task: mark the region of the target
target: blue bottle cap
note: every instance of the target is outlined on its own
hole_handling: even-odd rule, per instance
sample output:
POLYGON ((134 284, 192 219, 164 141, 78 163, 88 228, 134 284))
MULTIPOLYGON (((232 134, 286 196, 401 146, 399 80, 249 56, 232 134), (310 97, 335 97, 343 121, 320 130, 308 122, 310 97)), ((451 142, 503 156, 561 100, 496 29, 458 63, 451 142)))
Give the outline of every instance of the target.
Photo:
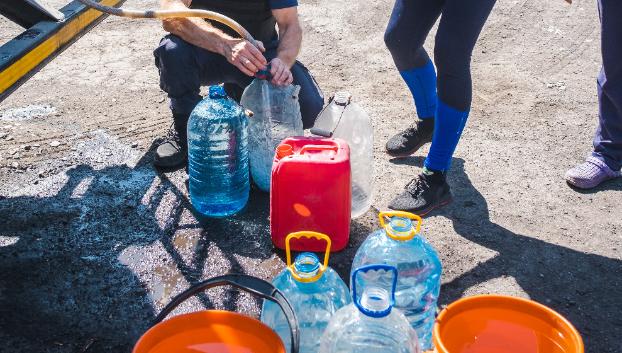
POLYGON ((225 91, 223 86, 218 85, 214 85, 209 87, 209 97, 213 99, 222 98, 228 97, 227 96, 226 91, 225 91))

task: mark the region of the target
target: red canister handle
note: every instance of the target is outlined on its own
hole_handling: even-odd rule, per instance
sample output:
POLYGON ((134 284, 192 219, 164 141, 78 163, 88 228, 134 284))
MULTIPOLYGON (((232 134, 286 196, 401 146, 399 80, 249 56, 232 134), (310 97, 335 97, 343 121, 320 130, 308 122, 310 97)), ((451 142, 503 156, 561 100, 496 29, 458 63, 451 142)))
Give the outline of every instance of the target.
POLYGON ((306 145, 302 147, 302 148, 299 152, 300 155, 302 155, 306 152, 311 151, 332 151, 337 152, 338 148, 338 146, 326 145, 306 145))

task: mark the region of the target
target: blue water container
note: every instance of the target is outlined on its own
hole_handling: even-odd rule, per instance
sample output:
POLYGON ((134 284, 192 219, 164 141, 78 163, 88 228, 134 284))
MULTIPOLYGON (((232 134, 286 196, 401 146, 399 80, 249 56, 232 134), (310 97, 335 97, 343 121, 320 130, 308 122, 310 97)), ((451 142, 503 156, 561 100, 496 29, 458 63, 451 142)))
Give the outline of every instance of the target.
MULTIPOLYGON (((405 212, 382 212, 380 216, 381 229, 370 234, 357 251, 352 265, 353 269, 366 265, 379 263, 394 266, 398 269, 398 276, 395 307, 401 310, 417 333, 421 347, 424 351, 432 349, 432 333, 440 290, 442 267, 438 254, 420 233, 421 221, 419 216, 405 212)), ((362 284, 367 280, 377 280, 367 275, 361 275, 362 284)))
POLYGON ((362 266, 353 271, 351 280, 353 303, 341 309, 334 315, 321 338, 320 353, 420 353, 420 348, 416 333, 400 310, 393 307, 394 303, 398 272, 395 267, 381 264, 362 266), (380 280, 375 282, 367 280, 362 287, 359 275, 369 274, 380 280))
POLYGON ((200 213, 209 217, 224 217, 237 213, 247 204, 250 190, 247 142, 247 131, 248 119, 243 108, 233 100, 227 96, 222 86, 209 86, 209 95, 196 105, 190 116, 188 127, 188 151, 189 185, 190 198, 193 206, 200 213))
MULTIPOLYGON (((274 278, 273 285, 283 293, 286 298, 292 305, 298 321, 300 330, 300 353, 318 353, 321 337, 328 323, 336 311, 351 302, 349 291, 347 286, 335 271, 327 265, 330 252, 330 238, 324 234, 312 232, 297 232, 289 235, 286 239, 287 268, 274 278), (290 240, 301 237, 308 237, 320 239, 326 241, 327 247, 323 265, 315 254, 307 252, 299 254, 292 265, 289 247, 290 240)), ((261 317, 261 321, 265 323, 277 332, 283 341, 288 352, 290 348, 290 335, 288 323, 281 309, 271 301, 264 301, 261 317)))

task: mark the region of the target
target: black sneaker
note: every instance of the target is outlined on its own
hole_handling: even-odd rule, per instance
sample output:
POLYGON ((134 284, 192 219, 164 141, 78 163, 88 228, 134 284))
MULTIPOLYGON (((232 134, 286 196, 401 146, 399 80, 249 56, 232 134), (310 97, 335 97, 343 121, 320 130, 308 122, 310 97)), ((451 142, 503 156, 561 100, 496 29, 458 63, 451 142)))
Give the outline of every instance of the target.
POLYGON ((410 212, 423 216, 435 209, 446 205, 450 203, 452 199, 450 188, 446 181, 445 176, 439 172, 433 172, 425 169, 422 173, 413 179, 406 185, 405 190, 391 201, 388 206, 390 209, 410 212))
POLYGON ((174 122, 169 130, 165 140, 156 149, 153 163, 156 167, 165 168, 176 168, 185 166, 187 159, 187 128, 188 116, 174 115, 174 122))
POLYGON ((405 157, 414 153, 426 143, 431 142, 434 128, 434 118, 417 120, 415 125, 391 137, 386 144, 386 151, 390 156, 397 157, 405 157))

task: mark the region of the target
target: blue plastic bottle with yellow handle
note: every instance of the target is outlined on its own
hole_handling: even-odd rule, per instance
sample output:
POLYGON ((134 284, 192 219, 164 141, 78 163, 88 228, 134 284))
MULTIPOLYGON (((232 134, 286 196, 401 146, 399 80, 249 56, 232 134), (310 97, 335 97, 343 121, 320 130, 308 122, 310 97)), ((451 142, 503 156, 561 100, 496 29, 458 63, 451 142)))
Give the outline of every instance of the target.
MULTIPOLYGON (((397 287, 395 297, 395 307, 401 310, 417 333, 421 346, 424 351, 432 349, 432 331, 434 323, 441 282, 442 265, 437 253, 420 232, 422 220, 419 216, 409 213, 408 212, 381 212, 379 216, 381 228, 370 234, 357 251, 352 265, 352 269, 371 264, 384 264, 395 266, 398 271, 397 287)), ((368 278, 363 273, 361 280, 363 285, 368 278)))
MULTIPOLYGON (((275 287, 280 290, 292 305, 298 320, 300 329, 300 353, 318 353, 319 349, 320 339, 328 323, 336 311, 351 302, 350 294, 347 286, 335 271, 327 265, 330 254, 331 240, 327 235, 315 232, 303 231, 289 234, 286 239, 286 246, 287 268, 274 278, 272 282, 275 287), (290 241, 302 238, 312 238, 326 242, 326 247, 323 264, 314 253, 306 252, 299 254, 292 264, 291 258, 290 241)), ((290 348, 290 339, 289 326, 283 313, 274 302, 264 301, 261 317, 261 321, 265 323, 277 332, 285 344, 286 350, 290 348)))

